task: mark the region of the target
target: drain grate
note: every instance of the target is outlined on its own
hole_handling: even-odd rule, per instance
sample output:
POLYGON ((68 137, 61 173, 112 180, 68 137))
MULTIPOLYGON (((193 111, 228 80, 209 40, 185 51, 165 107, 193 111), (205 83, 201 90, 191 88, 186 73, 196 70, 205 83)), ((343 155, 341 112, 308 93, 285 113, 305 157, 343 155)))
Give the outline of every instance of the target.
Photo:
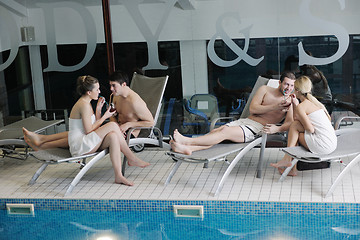
POLYGON ((203 218, 204 213, 203 206, 191 205, 173 205, 173 206, 175 217, 190 217, 203 218))
POLYGON ((32 204, 8 204, 7 202, 6 206, 8 214, 13 214, 30 215, 34 215, 34 205, 32 204))

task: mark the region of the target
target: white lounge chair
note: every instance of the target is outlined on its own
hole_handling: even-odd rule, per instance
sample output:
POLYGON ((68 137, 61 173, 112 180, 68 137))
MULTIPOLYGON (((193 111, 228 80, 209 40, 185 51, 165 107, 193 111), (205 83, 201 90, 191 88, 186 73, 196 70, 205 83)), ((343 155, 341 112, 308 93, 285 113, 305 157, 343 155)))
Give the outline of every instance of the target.
POLYGON ((2 156, 3 156, 25 160, 29 156, 28 152, 29 148, 28 144, 24 141, 22 127, 24 127, 29 130, 38 133, 40 133, 51 127, 55 126, 64 122, 64 119, 52 120, 46 121, 34 116, 31 116, 0 128, 0 148, 2 151, 2 156))
MULTIPOLYGON (((267 134, 263 134, 251 142, 247 143, 241 143, 217 144, 208 149, 193 152, 191 155, 186 155, 170 151, 169 150, 166 154, 176 161, 176 163, 170 172, 168 177, 165 183, 165 185, 169 184, 173 176, 183 162, 194 163, 203 163, 205 168, 207 167, 207 164, 211 162, 224 160, 227 161, 226 156, 233 153, 237 152, 237 154, 231 162, 222 177, 218 186, 216 190, 213 194, 215 196, 219 194, 227 178, 235 166, 242 158, 248 152, 255 147, 260 145, 261 147, 257 168, 256 177, 261 178, 262 173, 263 157, 266 144, 268 138, 267 134)), ((264 85, 268 85, 274 87, 278 87, 278 80, 273 80, 269 81, 269 79, 260 76, 257 80, 251 93, 244 109, 245 112, 240 116, 244 118, 249 115, 249 106, 253 97, 255 93, 260 87, 264 85)), ((284 142, 286 140, 282 135, 279 140, 274 138, 273 140, 284 142)), ((211 126, 214 127, 216 123, 212 122, 211 126)), ((213 121, 217 121, 220 119, 216 119, 213 121)), ((274 136, 270 135, 269 138, 274 136)))
POLYGON ((303 147, 299 146, 280 149, 293 158, 291 167, 286 168, 278 181, 284 181, 286 177, 291 170, 296 164, 300 160, 304 162, 311 163, 315 163, 325 161, 335 161, 339 162, 341 158, 349 156, 355 156, 351 161, 342 171, 338 176, 329 189, 325 196, 326 197, 330 196, 333 192, 336 187, 340 182, 345 175, 351 170, 354 165, 359 163, 360 159, 360 144, 355 140, 359 139, 360 133, 360 129, 352 128, 346 128, 342 129, 336 130, 336 134, 338 139, 337 143, 338 143, 336 150, 330 154, 324 155, 319 155, 312 153, 303 147))
POLYGON ((216 196, 220 193, 227 178, 233 169, 236 165, 242 158, 242 157, 256 146, 261 145, 259 160, 257 167, 257 177, 260 178, 261 176, 261 171, 263 163, 263 158, 264 150, 266 143, 266 137, 262 137, 260 136, 251 142, 247 143, 243 143, 217 144, 212 147, 208 149, 194 152, 190 155, 186 155, 170 151, 165 154, 169 155, 174 161, 175 159, 176 163, 169 174, 166 180, 165 185, 169 183, 176 172, 180 166, 183 162, 192 163, 201 163, 206 165, 211 162, 220 161, 227 161, 229 165, 224 173, 216 190, 213 194, 216 196), (228 161, 226 157, 231 154, 238 152, 234 159, 232 161, 228 161))
MULTIPOLYGON (((127 137, 127 142, 130 148, 131 147, 136 151, 142 151, 145 145, 157 146, 165 149, 170 150, 170 145, 163 141, 163 136, 161 130, 156 126, 158 121, 161 108, 162 104, 163 97, 167 83, 168 79, 168 75, 161 77, 149 77, 135 73, 134 74, 130 86, 130 88, 134 91, 143 99, 153 116, 154 120, 154 126, 148 127, 142 127, 132 128, 128 130, 127 137), (130 138, 133 131, 138 129, 142 130, 137 138, 130 138)), ((125 173, 126 161, 128 160, 124 156, 122 167, 123 176, 125 173)))
MULTIPOLYGON (((33 176, 29 182, 29 186, 35 183, 38 178, 48 165, 52 164, 69 163, 77 163, 81 165, 81 169, 77 174, 70 184, 65 194, 65 197, 69 195, 84 175, 93 165, 104 157, 108 153, 108 149, 98 152, 77 157, 72 157, 68 149, 55 148, 53 149, 48 149, 34 152, 30 152, 30 155, 43 162, 43 163, 33 176), (87 159, 90 159, 87 163, 87 159)), ((134 73, 133 79, 130 87, 143 98, 154 117, 155 122, 157 121, 161 107, 161 102, 165 89, 168 77, 169 76, 155 78, 151 78, 134 73)), ((143 148, 139 145, 149 144, 170 149, 169 144, 163 142, 161 130, 154 126, 153 126, 149 128, 136 128, 130 129, 127 135, 128 136, 127 141, 129 147, 143 148), (137 138, 130 139, 131 132, 136 129, 149 130, 148 133, 137 138)), ((125 169, 127 160, 125 156, 123 157, 122 170, 123 174, 125 174, 125 169)))
POLYGON ((102 150, 102 151, 84 155, 76 157, 72 157, 68 149, 57 148, 42 150, 29 153, 30 155, 43 162, 43 163, 40 167, 35 173, 32 178, 27 185, 33 185, 41 174, 46 168, 47 166, 51 164, 72 163, 76 163, 80 164, 80 170, 70 184, 65 194, 66 197, 72 192, 75 187, 84 175, 94 164, 100 160, 106 155, 108 154, 108 149, 102 150), (91 158, 89 162, 86 162, 87 158, 91 158))

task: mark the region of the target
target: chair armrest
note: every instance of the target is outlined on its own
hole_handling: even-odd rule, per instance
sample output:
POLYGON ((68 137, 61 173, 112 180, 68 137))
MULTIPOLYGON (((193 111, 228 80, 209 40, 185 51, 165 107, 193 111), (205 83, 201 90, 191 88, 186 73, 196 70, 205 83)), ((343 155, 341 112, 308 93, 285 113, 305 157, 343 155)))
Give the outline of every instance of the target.
POLYGON ((150 126, 152 127, 139 127, 129 128, 127 131, 127 136, 126 140, 128 144, 129 143, 131 136, 132 132, 136 130, 149 130, 150 132, 149 136, 150 138, 154 136, 154 133, 157 133, 157 138, 158 138, 162 140, 163 136, 161 130, 158 128, 154 126, 150 126))
POLYGON ((230 120, 232 121, 236 119, 233 117, 220 117, 218 118, 213 119, 210 125, 210 131, 214 129, 217 122, 221 120, 230 120))
POLYGON ((340 128, 341 122, 345 119, 356 119, 360 120, 360 117, 356 116, 343 116, 338 119, 336 121, 334 125, 334 129, 337 130, 340 128))
POLYGON ((185 99, 184 100, 184 106, 187 111, 191 114, 193 114, 201 118, 205 121, 207 122, 208 120, 208 118, 206 114, 205 113, 194 108, 191 108, 190 105, 190 101, 185 99))

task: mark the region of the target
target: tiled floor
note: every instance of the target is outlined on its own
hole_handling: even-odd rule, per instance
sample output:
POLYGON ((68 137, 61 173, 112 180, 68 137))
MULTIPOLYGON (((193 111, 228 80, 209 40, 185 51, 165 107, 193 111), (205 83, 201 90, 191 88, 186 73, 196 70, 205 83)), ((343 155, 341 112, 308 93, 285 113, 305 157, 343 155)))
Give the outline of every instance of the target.
MULTIPOLYGON (((326 192, 335 178, 344 167, 338 163, 332 163, 331 168, 326 169, 300 172, 297 177, 289 177, 282 183, 278 182, 279 174, 275 169, 269 166, 270 162, 275 162, 282 157, 283 153, 274 148, 266 150, 263 177, 259 179, 255 178, 256 168, 258 161, 259 149, 252 149, 233 170, 226 182, 224 187, 219 195, 214 197, 212 193, 216 188, 228 164, 221 162, 211 163, 207 169, 203 168, 201 164, 182 164, 169 185, 163 185, 174 163, 162 150, 155 148, 149 148, 138 154, 142 159, 151 162, 150 166, 144 169, 133 167, 127 167, 126 177, 134 182, 135 186, 129 187, 113 183, 114 175, 108 155, 92 167, 75 188, 72 194, 65 198, 78 199, 134 199, 179 200, 219 200, 252 201, 320 202, 343 202, 356 203, 360 202, 360 188, 357 184, 360 180, 360 167, 356 166, 336 189, 333 195, 327 198, 322 197, 326 192)), ((42 174, 34 185, 28 186, 29 181, 36 170, 40 167, 41 163, 30 157, 25 161, 6 158, 0 159, 0 198, 51 198, 62 199, 69 184, 79 170, 79 165, 66 163, 57 165, 50 165, 42 174)), ((352 159, 343 159, 346 163, 352 159)))

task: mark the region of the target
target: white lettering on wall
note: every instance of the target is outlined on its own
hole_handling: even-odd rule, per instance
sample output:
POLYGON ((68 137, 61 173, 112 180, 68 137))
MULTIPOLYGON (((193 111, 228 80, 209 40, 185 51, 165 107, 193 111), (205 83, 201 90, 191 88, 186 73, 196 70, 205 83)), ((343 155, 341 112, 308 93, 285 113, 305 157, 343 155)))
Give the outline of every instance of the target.
POLYGON ((208 49, 208 55, 211 61, 215 64, 222 67, 229 67, 234 65, 243 60, 251 66, 255 66, 261 62, 264 58, 264 55, 260 58, 256 59, 247 54, 249 46, 250 40, 250 30, 252 26, 247 27, 241 30, 245 38, 245 42, 244 49, 241 49, 227 34, 222 27, 222 23, 224 19, 228 17, 231 18, 235 18, 240 24, 240 19, 239 15, 235 12, 228 12, 219 17, 216 23, 216 32, 210 40, 208 44, 207 51, 208 49), (215 51, 215 41, 217 37, 220 37, 225 43, 238 57, 233 60, 224 60, 219 57, 218 56, 215 51))
POLYGON ((37 4, 42 8, 44 12, 44 16, 45 22, 47 43, 48 57, 48 67, 43 72, 55 71, 70 72, 80 69, 86 65, 91 59, 95 51, 97 38, 96 33, 96 29, 94 20, 91 14, 83 5, 73 2, 56 2, 58 3, 44 4, 46 3, 37 4), (85 56, 81 62, 73 66, 65 66, 61 65, 58 61, 57 49, 56 44, 56 32, 54 20, 54 9, 57 8, 70 8, 76 11, 80 15, 84 25, 87 37, 87 47, 85 56))
POLYGON ((6 61, 4 63, 0 64, 0 71, 2 71, 5 69, 13 62, 17 55, 20 42, 19 37, 19 35, 20 31, 17 32, 18 28, 16 23, 14 19, 9 12, 4 8, 0 6, 0 36, 1 36, 0 43, 2 42, 1 41, 5 41, 4 38, 8 38, 7 40, 9 41, 10 45, 10 54, 6 61))
POLYGON ((144 0, 124 0, 123 3, 126 8, 129 12, 135 23, 146 40, 148 48, 148 64, 143 68, 144 70, 153 69, 167 69, 168 67, 163 65, 159 62, 158 49, 158 44, 159 36, 164 25, 169 16, 171 10, 177 1, 178 0, 172 0, 166 1, 166 7, 159 24, 154 34, 153 34, 144 18, 140 12, 139 7, 139 3, 144 0))
MULTIPOLYGON (((302 20, 310 26, 313 26, 325 30, 330 33, 334 34, 338 40, 339 46, 337 52, 333 55, 329 57, 323 58, 318 58, 310 56, 305 52, 302 42, 298 43, 299 59, 299 66, 306 64, 313 65, 325 65, 334 62, 342 57, 345 53, 349 45, 349 35, 346 29, 342 26, 336 23, 326 21, 319 18, 313 16, 310 11, 310 6, 311 0, 303 0, 300 6, 299 13, 302 20)), ((339 0, 342 9, 346 8, 345 7, 345 3, 343 0, 339 0)))

